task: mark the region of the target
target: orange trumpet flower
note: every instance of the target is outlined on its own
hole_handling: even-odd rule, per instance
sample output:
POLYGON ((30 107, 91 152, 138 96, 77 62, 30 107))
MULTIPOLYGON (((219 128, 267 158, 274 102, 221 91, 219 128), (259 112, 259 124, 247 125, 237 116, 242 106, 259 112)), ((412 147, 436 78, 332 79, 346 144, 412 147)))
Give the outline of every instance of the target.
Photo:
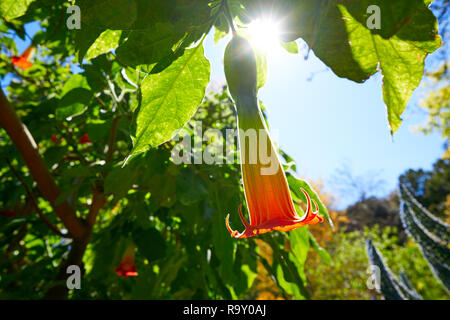
POLYGON ((225 73, 229 86, 229 90, 235 103, 238 117, 240 155, 244 192, 250 219, 248 223, 243 216, 240 205, 239 214, 246 229, 242 232, 232 230, 229 224, 229 214, 226 218, 226 226, 232 237, 237 238, 251 237, 274 230, 287 231, 310 224, 314 224, 324 221, 319 215, 319 208, 317 204, 304 189, 300 189, 305 194, 307 207, 304 216, 300 218, 295 209, 285 174, 280 163, 276 150, 272 143, 261 112, 257 99, 256 63, 253 51, 249 43, 243 37, 238 37, 228 45, 225 55, 225 73), (227 54, 228 49, 234 54, 227 54), (313 210, 311 201, 315 206, 315 210, 313 210))
POLYGON ((135 264, 135 246, 131 243, 127 248, 120 263, 119 264, 114 270, 118 275, 123 277, 138 276, 137 269, 137 268, 135 264))
POLYGON ((23 68, 21 69, 26 69, 31 68, 32 64, 30 61, 33 54, 35 50, 35 46, 31 45, 23 52, 21 56, 13 56, 11 59, 12 63, 18 67, 23 68))
POLYGON ((259 109, 252 115, 252 121, 247 121, 248 113, 238 113, 239 132, 241 155, 241 167, 245 197, 250 218, 248 223, 243 216, 240 205, 239 210, 239 215, 245 227, 244 231, 240 233, 231 229, 229 222, 229 214, 226 218, 226 226, 232 237, 239 238, 251 237, 274 230, 289 231, 302 226, 322 222, 323 218, 318 215, 319 211, 316 201, 310 198, 309 194, 302 188, 301 189, 306 198, 306 212, 302 218, 296 212, 285 175, 262 119, 259 109), (256 144, 246 144, 245 138, 248 134, 249 129, 258 129, 256 144), (271 156, 263 162, 264 156, 260 153, 262 149, 271 151, 271 156), (252 128, 245 125, 249 123, 253 123, 252 128), (248 161, 245 154, 250 152, 248 161), (315 210, 311 207, 314 202, 315 210), (256 163, 251 163, 253 157, 253 162, 257 159, 256 163), (269 163, 270 167, 262 163, 269 163))

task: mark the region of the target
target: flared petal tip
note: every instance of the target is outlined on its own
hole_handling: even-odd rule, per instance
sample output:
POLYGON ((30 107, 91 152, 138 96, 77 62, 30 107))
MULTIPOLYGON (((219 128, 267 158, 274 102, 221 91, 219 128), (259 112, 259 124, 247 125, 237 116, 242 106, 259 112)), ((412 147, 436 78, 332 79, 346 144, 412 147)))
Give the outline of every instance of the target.
POLYGON ((226 226, 231 236, 231 237, 236 238, 237 234, 238 236, 238 231, 234 230, 232 230, 229 224, 229 215, 230 217, 229 213, 226 218, 226 226))
POLYGON ((254 226, 247 222, 243 216, 241 207, 242 205, 239 206, 239 215, 245 227, 244 231, 240 233, 236 230, 232 230, 229 224, 229 213, 226 218, 226 226, 232 238, 245 238, 263 234, 274 230, 281 231, 289 231, 306 225, 310 225, 323 222, 324 219, 319 215, 319 207, 317 203, 314 199, 311 199, 307 191, 302 188, 299 189, 305 194, 307 205, 306 212, 303 218, 291 219, 276 217, 263 222, 258 225, 254 226), (315 210, 311 209, 314 202, 315 210))
POLYGON ((138 274, 136 266, 135 265, 130 268, 129 269, 121 267, 120 266, 114 269, 117 275, 121 276, 122 277, 133 277, 138 276, 138 274))

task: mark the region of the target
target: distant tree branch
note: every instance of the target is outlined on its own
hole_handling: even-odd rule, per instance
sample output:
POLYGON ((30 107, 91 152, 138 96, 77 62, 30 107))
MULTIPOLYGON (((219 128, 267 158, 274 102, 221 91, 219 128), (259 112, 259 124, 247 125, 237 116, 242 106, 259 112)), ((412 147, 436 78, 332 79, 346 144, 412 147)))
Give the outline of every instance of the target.
POLYGON ((98 213, 100 210, 104 205, 106 201, 106 199, 104 195, 101 191, 96 188, 94 188, 92 201, 89 212, 87 217, 87 221, 88 225, 92 228, 94 226, 98 213))
POLYGON ((66 201, 56 205, 56 201, 61 193, 59 188, 50 174, 44 162, 37 149, 36 144, 27 129, 20 120, 12 107, 7 100, 2 90, 0 88, 0 126, 4 128, 20 153, 30 171, 31 174, 42 194, 50 203, 56 213, 68 230, 70 235, 77 239, 81 239, 85 237, 86 229, 82 222, 77 217, 75 213, 66 201))
POLYGON ((67 299, 68 289, 64 281, 67 276, 67 267, 71 265, 77 265, 84 271, 82 260, 86 249, 89 242, 96 219, 100 210, 104 205, 106 201, 104 194, 98 188, 94 188, 92 201, 86 221, 87 221, 87 232, 84 238, 79 240, 76 240, 72 243, 68 258, 60 265, 58 275, 54 284, 47 292, 44 299, 67 299))
POLYGON ((345 163, 335 170, 335 172, 331 178, 331 183, 336 186, 337 190, 338 188, 344 197, 357 197, 357 201, 364 201, 371 195, 379 190, 382 190, 385 183, 383 179, 379 178, 379 172, 368 172, 363 176, 359 176, 354 174, 349 166, 345 163))

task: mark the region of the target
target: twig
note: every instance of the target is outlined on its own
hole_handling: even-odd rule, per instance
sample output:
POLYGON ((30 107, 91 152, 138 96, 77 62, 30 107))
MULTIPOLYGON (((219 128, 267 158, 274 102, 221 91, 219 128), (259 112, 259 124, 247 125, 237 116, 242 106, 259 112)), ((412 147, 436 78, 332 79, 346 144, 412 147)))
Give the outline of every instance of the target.
POLYGON ((96 95, 94 96, 97 101, 97 103, 98 101, 101 106, 102 104, 102 106, 106 111, 108 108, 106 104, 105 104, 101 98, 96 95))
POLYGON ((1 158, 5 159, 5 160, 14 176, 18 179, 24 188, 28 196, 36 210, 39 216, 47 226, 50 230, 60 237, 67 238, 67 235, 62 234, 59 229, 54 226, 45 216, 39 207, 35 198, 28 186, 7 157, 1 156, 0 157, 1 158))
POLYGON ((230 27, 232 30, 233 35, 236 35, 236 31, 234 25, 234 21, 232 17, 228 2, 229 1, 225 0, 221 3, 224 3, 225 13, 226 16, 230 27))
POLYGON ((71 245, 71 248, 67 260, 63 261, 59 267, 59 271, 54 283, 46 293, 44 299, 65 299, 68 293, 68 289, 64 280, 68 277, 66 271, 68 266, 73 265, 81 266, 79 267, 84 270, 82 260, 91 236, 92 232, 98 213, 105 203, 106 199, 103 193, 96 188, 94 188, 92 202, 86 221, 87 231, 82 239, 75 239, 71 245))
POLYGON ((103 193, 96 188, 94 188, 93 191, 93 196, 92 201, 89 212, 86 220, 91 230, 95 223, 96 218, 98 214, 98 213, 105 203, 106 199, 103 193))

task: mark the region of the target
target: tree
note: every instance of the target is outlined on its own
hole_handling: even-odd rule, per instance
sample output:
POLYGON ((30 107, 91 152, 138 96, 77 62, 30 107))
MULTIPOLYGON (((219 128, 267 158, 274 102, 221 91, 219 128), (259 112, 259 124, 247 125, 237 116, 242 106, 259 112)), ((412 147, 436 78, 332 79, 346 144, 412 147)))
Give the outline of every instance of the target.
POLYGON ((351 198, 355 197, 357 201, 364 201, 369 197, 380 191, 383 187, 385 183, 384 179, 378 178, 379 173, 375 172, 369 172, 364 175, 355 175, 352 171, 348 164, 344 163, 340 167, 336 169, 332 177, 331 182, 339 191, 341 196, 345 198, 351 198))
POLYGON ((346 215, 350 222, 346 226, 348 231, 358 230, 362 230, 366 227, 373 227, 374 225, 378 225, 382 228, 389 226, 392 227, 396 227, 399 232, 398 236, 403 242, 406 238, 406 235, 402 231, 398 208, 399 206, 399 202, 398 195, 394 192, 385 198, 380 198, 372 197, 349 206, 346 210, 346 215))
POLYGON ((425 171, 421 169, 415 170, 410 169, 399 177, 399 182, 411 190, 419 202, 435 215, 443 219, 447 219, 448 205, 448 196, 450 193, 450 159, 439 159, 433 166, 433 170, 425 171))

